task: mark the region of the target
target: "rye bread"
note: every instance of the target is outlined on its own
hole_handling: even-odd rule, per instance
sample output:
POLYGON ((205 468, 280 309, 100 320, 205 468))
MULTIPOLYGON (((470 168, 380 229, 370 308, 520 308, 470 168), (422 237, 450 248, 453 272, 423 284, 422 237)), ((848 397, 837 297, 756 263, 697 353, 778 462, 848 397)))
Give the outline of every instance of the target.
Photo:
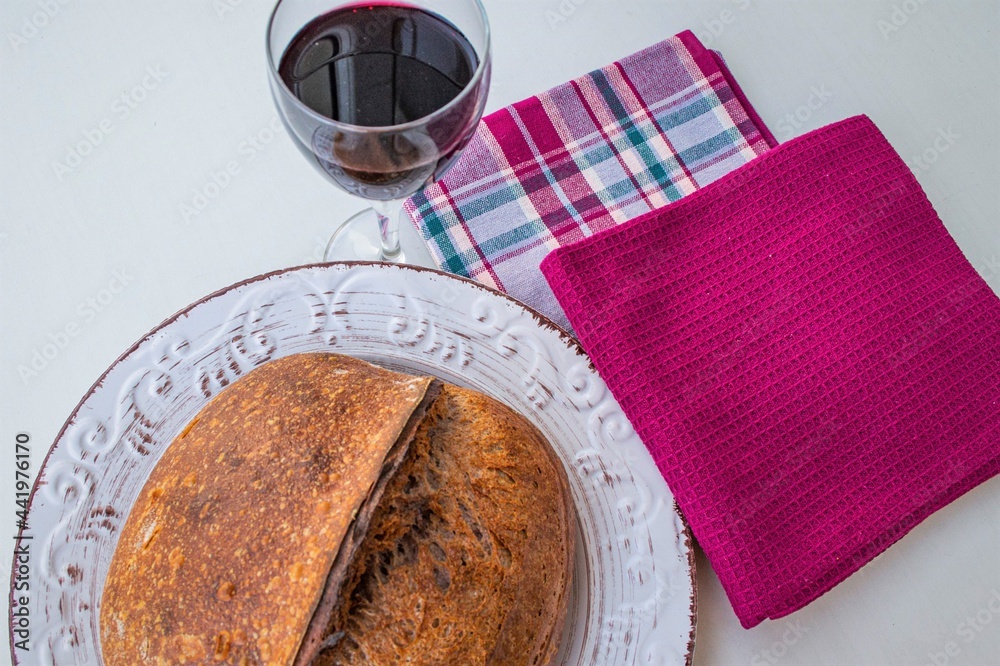
POLYGON ((102 648, 105 664, 168 663, 315 665, 397 663, 548 664, 555 652, 564 615, 573 556, 574 532, 565 472, 541 434, 522 417, 488 397, 426 378, 409 377, 334 354, 303 354, 268 363, 227 388, 201 412, 164 453, 126 522, 106 580, 100 608, 102 648))

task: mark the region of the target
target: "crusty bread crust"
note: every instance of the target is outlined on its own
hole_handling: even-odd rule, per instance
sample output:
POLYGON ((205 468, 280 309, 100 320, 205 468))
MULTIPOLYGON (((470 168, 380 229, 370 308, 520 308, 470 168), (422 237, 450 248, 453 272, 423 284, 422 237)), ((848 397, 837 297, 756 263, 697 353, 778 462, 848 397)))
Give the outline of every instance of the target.
POLYGON ((165 663, 290 664, 296 655, 347 529, 383 471, 383 463, 433 380, 406 376, 348 357, 326 354, 303 354, 277 360, 256 369, 216 396, 172 443, 154 469, 125 524, 107 576, 99 610, 103 658, 107 666, 165 663))

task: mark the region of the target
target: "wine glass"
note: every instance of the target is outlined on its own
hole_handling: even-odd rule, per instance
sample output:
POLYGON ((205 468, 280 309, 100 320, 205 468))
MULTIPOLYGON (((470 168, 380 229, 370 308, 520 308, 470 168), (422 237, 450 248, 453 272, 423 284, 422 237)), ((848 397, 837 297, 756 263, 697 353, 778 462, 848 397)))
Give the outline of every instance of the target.
POLYGON ((325 177, 345 191, 372 202, 372 207, 346 220, 332 235, 323 260, 360 259, 403 262, 399 239, 399 220, 405 199, 442 176, 470 140, 483 113, 489 86, 491 63, 489 23, 481 0, 409 0, 405 2, 346 2, 342 0, 278 0, 268 24, 267 41, 270 87, 278 112, 298 148, 325 177))

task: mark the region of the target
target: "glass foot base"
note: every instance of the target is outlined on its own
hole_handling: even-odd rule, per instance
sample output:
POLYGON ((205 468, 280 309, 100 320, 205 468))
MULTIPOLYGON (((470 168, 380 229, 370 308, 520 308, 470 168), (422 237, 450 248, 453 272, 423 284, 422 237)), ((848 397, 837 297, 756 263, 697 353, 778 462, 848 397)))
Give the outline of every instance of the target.
POLYGON ((396 263, 404 262, 405 258, 401 250, 391 256, 384 255, 382 251, 379 216, 373 208, 369 208, 356 214, 347 220, 335 231, 327 245, 324 255, 324 262, 343 261, 390 261, 396 263))

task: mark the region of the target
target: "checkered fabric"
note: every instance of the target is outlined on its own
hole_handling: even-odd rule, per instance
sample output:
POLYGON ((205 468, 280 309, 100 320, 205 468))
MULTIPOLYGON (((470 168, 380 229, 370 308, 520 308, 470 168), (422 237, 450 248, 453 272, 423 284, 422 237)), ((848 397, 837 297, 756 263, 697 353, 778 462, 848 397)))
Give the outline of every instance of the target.
POLYGON ((441 269, 477 280, 518 298, 564 326, 568 323, 539 269, 540 261, 552 250, 628 220, 687 195, 752 160, 776 144, 717 54, 706 49, 689 30, 584 76, 486 116, 469 146, 444 178, 410 199, 405 206, 441 269))

